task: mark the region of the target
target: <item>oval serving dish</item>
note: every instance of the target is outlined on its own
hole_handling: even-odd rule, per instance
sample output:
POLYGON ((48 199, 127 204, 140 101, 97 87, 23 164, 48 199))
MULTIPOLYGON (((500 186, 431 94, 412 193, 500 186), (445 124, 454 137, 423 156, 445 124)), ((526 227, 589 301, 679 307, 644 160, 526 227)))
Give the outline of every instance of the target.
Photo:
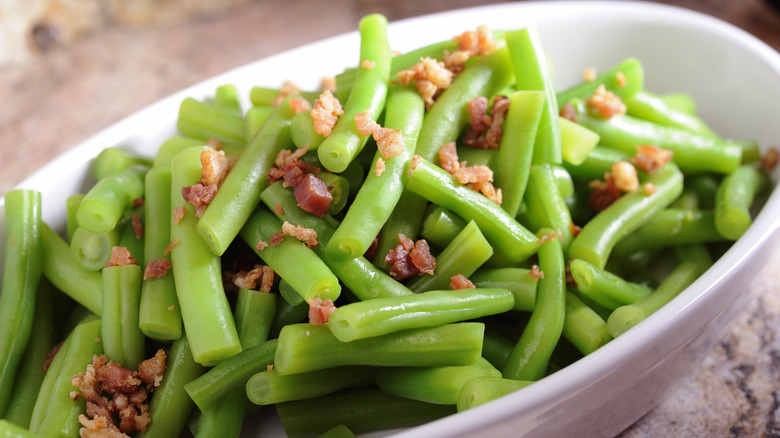
MULTIPOLYGON (((529 2, 473 8, 432 15, 392 23, 388 30, 392 49, 405 51, 441 40, 483 24, 493 29, 513 29, 535 24, 556 71, 556 86, 561 89, 578 81, 585 66, 604 70, 633 55, 645 65, 646 88, 659 93, 685 91, 695 96, 702 118, 722 136, 755 139, 765 148, 780 141, 780 55, 760 41, 741 30, 712 17, 673 7, 645 3, 591 2, 529 2)), ((707 348, 738 310, 744 307, 750 295, 743 293, 771 254, 772 241, 780 222, 780 196, 775 189, 749 230, 709 270, 669 304, 598 351, 520 391, 485 405, 412 429, 394 432, 397 437, 508 436, 613 436, 651 410, 666 389, 707 352, 707 348)), ((205 98, 219 85, 234 83, 245 98, 254 85, 274 87, 289 79, 304 89, 317 87, 322 75, 338 73, 344 67, 357 64, 359 41, 356 31, 266 58, 210 79, 171 96, 128 117, 79 144, 20 183, 20 187, 37 189, 43 193, 43 219, 56 229, 65 227, 65 198, 94 184, 88 168, 92 159, 106 146, 118 145, 151 156, 162 141, 174 134, 178 105, 184 97, 205 98)), ((266 432, 282 433, 277 422, 263 423, 253 416, 243 433, 249 436, 268 436, 266 432)))

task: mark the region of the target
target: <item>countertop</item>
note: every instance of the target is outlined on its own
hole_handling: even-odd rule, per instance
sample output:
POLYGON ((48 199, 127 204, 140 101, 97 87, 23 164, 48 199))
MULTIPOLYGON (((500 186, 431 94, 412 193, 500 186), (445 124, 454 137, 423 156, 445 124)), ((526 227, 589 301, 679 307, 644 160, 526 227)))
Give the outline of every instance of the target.
MULTIPOLYGON (((391 20, 486 3, 473 0, 402 0, 393 2, 378 0, 330 0, 326 9, 320 0, 265 0, 238 7, 216 15, 167 24, 108 28, 81 38, 69 46, 51 48, 26 65, 0 66, 0 152, 0 194, 5 192, 31 172, 99 130, 145 106, 180 89, 234 67, 315 40, 353 30, 360 17, 371 12, 381 12, 391 20)), ((697 369, 668 394, 663 402, 622 434, 625 438, 680 436, 780 436, 780 306, 776 273, 768 267, 751 287, 759 292, 697 369)), ((780 51, 780 14, 761 0, 662 1, 707 13, 738 25, 780 51)))

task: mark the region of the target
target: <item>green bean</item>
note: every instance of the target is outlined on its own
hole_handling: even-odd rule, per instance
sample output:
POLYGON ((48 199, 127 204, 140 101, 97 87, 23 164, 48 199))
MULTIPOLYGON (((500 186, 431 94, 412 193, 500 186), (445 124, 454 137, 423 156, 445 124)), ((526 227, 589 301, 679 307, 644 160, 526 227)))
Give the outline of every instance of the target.
POLYGON ((66 341, 67 347, 63 346, 55 358, 62 357, 61 367, 55 376, 50 370, 45 377, 35 406, 31 417, 30 430, 37 435, 44 436, 78 437, 81 426, 78 421, 79 414, 85 413, 85 402, 83 398, 73 400, 68 395, 75 389, 71 383, 73 375, 85 371, 93 356, 102 352, 102 345, 99 340, 101 320, 93 316, 89 316, 75 328, 66 341))
POLYGON ((4 438, 35 438, 38 436, 28 431, 25 427, 17 425, 12 422, 5 419, 0 419, 0 435, 4 438))
POLYGON ((670 163, 650 177, 647 181, 655 187, 655 192, 649 195, 641 188, 623 196, 598 214, 584 226, 569 248, 569 258, 580 258, 600 268, 604 267, 612 249, 618 241, 640 227, 656 214, 672 202, 682 191, 682 174, 674 164, 670 163))
MULTIPOLYGON (((376 376, 376 382, 380 389, 389 394, 430 403, 456 405, 460 391, 466 383, 472 379, 482 377, 501 377, 501 373, 497 369, 479 364, 480 365, 433 367, 429 368, 409 367, 383 368, 379 370, 376 376)), ((479 360, 487 362, 484 358, 479 360)))
POLYGON ((244 389, 239 387, 232 390, 225 395, 212 407, 201 413, 198 422, 195 437, 211 438, 212 437, 239 437, 244 419, 244 406, 246 402, 246 395, 244 389))
POLYGON ((729 140, 730 142, 739 146, 742 150, 741 163, 755 163, 761 161, 761 151, 757 142, 752 140, 729 140))
POLYGON ((207 370, 193 359, 186 333, 173 342, 169 351, 166 369, 160 385, 152 395, 149 409, 151 420, 145 432, 138 434, 139 437, 153 438, 157 436, 161 438, 179 436, 181 433, 194 406, 194 403, 185 390, 184 385, 202 375, 207 370))
POLYGON ((571 292, 566 291, 566 306, 564 322, 562 334, 564 338, 570 341, 583 355, 587 355, 591 353, 604 345, 612 339, 608 331, 606 322, 592 309, 571 292))
POLYGON ((420 235, 433 245, 442 248, 446 247, 465 227, 467 223, 458 216, 447 210, 435 205, 431 205, 425 215, 420 233, 420 235))
POLYGON ((386 32, 387 20, 379 14, 372 14, 361 19, 359 26, 361 41, 360 54, 361 66, 344 108, 344 114, 340 117, 332 131, 319 146, 318 155, 323 165, 329 170, 336 172, 343 171, 363 147, 367 138, 356 131, 355 118, 357 114, 366 111, 374 119, 378 118, 385 104, 391 59, 390 50, 386 32), (364 61, 373 62, 373 67, 369 68, 362 66, 364 61))
POLYGON ((721 180, 715 174, 702 174, 698 175, 694 175, 689 178, 686 178, 686 182, 690 183, 690 187, 696 192, 701 209, 706 210, 710 210, 715 208, 717 192, 721 184, 721 180))
POLYGON ((344 261, 337 261, 329 257, 325 248, 334 231, 334 227, 329 224, 326 218, 319 218, 299 208, 292 192, 284 187, 278 182, 268 187, 261 195, 262 201, 271 209, 277 204, 281 205, 284 215, 277 215, 293 224, 316 230, 319 243, 314 250, 337 277, 343 281, 346 286, 362 300, 383 297, 409 295, 413 293, 400 283, 374 266, 362 256, 344 261))
POLYGON ((245 116, 246 124, 246 143, 249 144, 261 127, 273 112, 275 108, 266 106, 255 106, 248 109, 245 116))
POLYGON ((199 146, 204 145, 205 142, 201 139, 178 136, 172 136, 161 144, 153 161, 153 167, 162 166, 170 166, 172 158, 177 154, 183 150, 193 146, 199 146))
POLYGON ((483 340, 482 357, 497 369, 503 369, 516 343, 509 339, 499 335, 486 331, 483 340))
POLYGON ((668 93, 657 96, 665 102, 667 106, 674 110, 693 115, 697 114, 697 107, 695 99, 689 93, 680 92, 676 93, 668 93))
POLYGON ((277 412, 287 435, 292 438, 317 435, 339 425, 343 425, 356 433, 382 429, 408 427, 425 423, 451 414, 455 412, 452 406, 431 404, 389 395, 375 389, 370 389, 357 392, 342 392, 318 398, 277 404, 277 412))
POLYGON ((562 246, 566 251, 573 239, 571 228, 572 222, 571 215, 565 201, 557 187, 555 174, 551 164, 538 164, 532 166, 530 170, 528 188, 525 200, 527 207, 525 216, 532 229, 539 229, 545 227, 554 229, 562 238, 562 246))
POLYGON ((459 395, 459 399, 457 405, 458 412, 463 411, 502 397, 527 386, 534 382, 523 380, 515 380, 503 378, 491 377, 483 377, 473 379, 466 383, 459 395))
MULTIPOLYGON (((338 279, 312 249, 308 248, 304 243, 290 236, 285 236, 284 240, 278 245, 274 246, 269 245, 260 251, 255 248, 257 255, 293 288, 301 297, 306 302, 313 298, 337 300, 341 290, 338 279)), ((258 241, 268 242, 273 234, 281 232, 281 224, 277 218, 263 206, 257 208, 242 229, 240 235, 249 246, 255 247, 258 241)))
POLYGON ((243 113, 237 89, 235 85, 229 84, 218 86, 216 89, 214 97, 214 103, 217 107, 226 109, 239 115, 243 115, 243 113))
POLYGON ((373 385, 376 368, 372 367, 351 366, 331 368, 296 374, 283 375, 273 369, 261 371, 250 378, 246 386, 246 393, 250 401, 259 405, 274 404, 296 400, 308 399, 326 395, 344 389, 373 385))
POLYGON ((670 208, 685 210, 697 210, 699 207, 699 199, 698 195, 694 189, 688 185, 684 185, 683 191, 676 201, 673 202, 670 206, 670 208))
POLYGON ((96 180, 100 180, 106 177, 120 172, 125 169, 135 165, 141 165, 145 167, 150 167, 153 161, 149 159, 127 150, 119 147, 108 147, 100 152, 95 158, 92 164, 92 173, 96 180))
POLYGON ((212 407, 219 400, 233 389, 245 386, 250 377, 261 371, 274 362, 274 355, 277 348, 277 340, 274 339, 252 347, 247 348, 241 352, 221 362, 204 374, 189 382, 184 385, 186 391, 201 411, 205 411, 212 407))
POLYGON ((14 189, 4 195, 5 229, 6 235, 5 260, 0 298, 0 365, 0 416, 5 411, 12 394, 16 373, 32 330, 36 301, 36 294, 42 271, 40 262, 42 246, 41 193, 36 191, 23 189, 14 189))
POLYGON ((385 259, 390 250, 394 249, 398 243, 398 235, 402 234, 407 237, 413 238, 419 234, 422 224, 425 211, 425 207, 427 203, 426 199, 408 190, 404 190, 401 195, 397 203, 395 208, 388 218, 381 230, 378 236, 379 240, 373 261, 375 265, 385 272, 389 272, 391 266, 385 259))
POLYGON ((560 134, 552 134, 553 129, 558 133, 556 113, 556 124, 551 123, 548 113, 551 109, 543 91, 519 91, 512 94, 499 148, 494 157, 491 166, 494 170, 495 186, 503 191, 502 206, 509 216, 516 217, 525 192, 528 179, 528 170, 532 162, 549 160, 553 162, 560 159, 560 134), (537 151, 543 155, 537 158, 533 155, 537 151))
POLYGON ((183 320, 195 361, 207 366, 213 365, 241 351, 233 317, 223 288, 220 258, 211 252, 195 230, 197 220, 193 206, 185 201, 181 195, 181 189, 201 181, 200 155, 203 147, 194 147, 184 150, 175 156, 172 163, 172 175, 171 196, 173 208, 185 208, 186 213, 179 223, 171 227, 171 238, 178 241, 171 252, 171 256, 175 286, 183 320))
POLYGON ((296 304, 292 304, 285 300, 277 300, 277 306, 276 311, 269 336, 271 338, 278 338, 281 329, 287 325, 301 323, 308 320, 309 304, 302 300, 296 304))
MULTIPOLYGON (((539 270, 543 273, 543 277, 539 279, 536 304, 529 321, 511 354, 503 371, 503 376, 516 380, 538 380, 543 377, 553 351, 561 336, 565 318, 565 266, 560 240, 551 237, 539 245, 539 270)), ((549 235, 551 229, 541 229, 538 235, 549 235)))
POLYGON ((74 233, 78 227, 78 223, 76 219, 76 213, 84 197, 84 194, 75 194, 70 196, 66 199, 67 223, 67 241, 70 242, 74 233))
POLYGON ((127 369, 137 369, 139 363, 144 360, 144 337, 139 327, 138 320, 142 277, 143 273, 141 267, 135 263, 127 265, 106 267, 102 271, 103 289, 101 318, 103 322, 101 326, 101 336, 105 353, 108 359, 118 363, 127 369))
POLYGON ((330 256, 339 260, 356 257, 365 253, 398 203, 408 176, 406 167, 414 152, 419 131, 423 122, 424 106, 422 99, 415 90, 407 87, 392 87, 388 95, 384 125, 387 128, 400 130, 403 134, 404 150, 400 155, 386 160, 385 170, 378 177, 375 171, 376 162, 383 156, 378 150, 374 156, 373 163, 364 182, 341 223, 328 244, 327 251, 330 256))
POLYGON ((648 316, 673 299, 703 273, 709 267, 693 262, 683 262, 675 268, 673 272, 666 277, 656 290, 644 298, 632 304, 617 308, 609 317, 607 323, 609 332, 613 337, 617 337, 644 320, 648 316))
POLYGON ((705 122, 695 115, 682 111, 677 110, 669 106, 665 100, 660 97, 646 91, 640 90, 630 97, 624 100, 627 110, 628 115, 664 126, 669 126, 684 129, 707 137, 718 138, 717 134, 708 127, 705 122))
POLYGON ((304 111, 295 115, 291 121, 291 137, 294 144, 299 148, 306 147, 307 145, 310 151, 315 150, 321 145, 325 138, 323 135, 315 131, 314 126, 314 121, 310 111, 304 111))
MULTIPOLYGON (((273 106, 274 101, 279 97, 280 89, 256 86, 250 89, 249 97, 252 104, 257 107, 266 107, 273 106)), ((298 93, 305 99, 311 103, 321 94, 319 92, 301 91, 298 93)))
POLYGON ((351 365, 412 366, 467 365, 476 364, 480 356, 484 326, 480 323, 443 324, 437 327, 405 330, 368 339, 362 339, 344 343, 338 340, 326 325, 296 324, 285 326, 281 331, 274 365, 279 374, 293 374, 340 366, 351 365))
POLYGON ((242 288, 239 290, 235 313, 235 317, 238 334, 243 348, 249 348, 263 343, 268 339, 273 319, 276 313, 276 307, 277 295, 242 288))
POLYGON ((351 183, 344 177, 340 175, 326 172, 321 172, 318 176, 325 184, 328 188, 330 193, 333 198, 328 209, 328 214, 335 215, 342 211, 347 204, 350 192, 351 183))
POLYGON ((716 212, 700 210, 691 210, 667 208, 654 216, 645 224, 636 231, 622 239, 614 248, 615 255, 622 256, 644 249, 700 243, 708 243, 726 240, 717 230, 717 216, 716 212))
POLYGON ((290 144, 289 130, 290 120, 294 114, 289 104, 289 99, 285 99, 263 125, 222 183, 217 193, 198 222, 197 231, 214 254, 222 255, 258 204, 260 192, 268 185, 267 173, 274 164, 276 157, 280 150, 290 144))
POLYGON ((279 294, 288 304, 293 305, 297 305, 305 302, 303 298, 287 281, 282 278, 279 283, 279 294))
POLYGON ((122 225, 118 246, 127 248, 130 253, 140 264, 144 259, 144 245, 145 241, 144 236, 145 209, 142 205, 137 207, 132 207, 126 214, 127 218, 122 225), (137 214, 140 226, 140 238, 136 233, 136 229, 132 222, 132 216, 137 214))
POLYGON ((148 168, 136 165, 125 169, 120 172, 106 177, 98 181, 84 197, 77 212, 77 219, 79 226, 93 233, 105 233, 115 228, 120 220, 125 209, 131 205, 134 199, 144 197, 144 174, 148 168))
POLYGON ((318 438, 355 438, 354 433, 347 427, 343 425, 337 425, 318 436, 318 438))
POLYGON ((613 164, 618 161, 627 161, 631 158, 626 154, 617 150, 602 146, 595 146, 588 154, 584 161, 580 164, 574 165, 564 160, 564 167, 572 177, 579 178, 583 178, 588 180, 603 179, 606 172, 610 172, 613 164))
MULTIPOLYGON (((506 33, 505 38, 512 62, 515 79, 515 87, 519 90, 538 90, 544 92, 544 101, 533 151, 533 164, 548 163, 561 164, 561 132, 555 90, 550 70, 547 64, 547 58, 536 27, 530 26, 519 30, 506 33)), ((507 119, 507 129, 511 125, 507 119)))
POLYGON ((384 335, 408 329, 431 327, 506 312, 514 306, 514 296, 506 289, 472 289, 455 290, 434 290, 403 297, 381 298, 348 304, 337 308, 330 316, 329 325, 332 335, 343 342, 347 342, 384 335))
POLYGON ((651 293, 651 289, 646 286, 628 281, 608 271, 598 268, 583 260, 575 259, 570 264, 570 270, 580 292, 588 297, 603 307, 613 310, 623 305, 631 304, 643 298, 651 293))
POLYGON ((592 150, 597 146, 600 139, 599 135, 592 131, 580 125, 560 116, 560 121, 562 157, 564 162, 574 166, 579 166, 585 161, 592 150))
POLYGON ((557 98, 558 106, 561 107, 575 98, 584 99, 590 97, 597 88, 603 84, 607 90, 611 91, 624 99, 630 97, 643 88, 644 80, 644 71, 640 62, 634 58, 628 58, 616 66, 600 74, 592 81, 584 81, 572 87, 557 93, 557 98), (625 84, 621 86, 622 80, 618 80, 618 72, 622 73, 625 79, 625 84))
POLYGON ((85 270, 72 255, 68 244, 44 222, 41 231, 42 241, 41 264, 43 274, 60 290, 97 315, 101 314, 102 286, 102 281, 100 273, 85 270))
POLYGON ((78 227, 71 237, 70 250, 74 259, 78 262, 83 269, 91 271, 98 271, 103 268, 109 260, 111 253, 113 247, 119 245, 122 226, 118 225, 117 227, 107 232, 99 233, 93 233, 82 227, 78 227))
POLYGON ((748 229, 752 221, 749 209, 757 194, 768 185, 768 177, 758 169, 749 165, 743 165, 724 178, 716 194, 715 209, 715 226, 721 235, 730 240, 736 240, 748 229))
POLYGON ((522 262, 536 252, 536 237, 496 204, 484 196, 458 183, 455 177, 427 161, 422 161, 413 171, 408 182, 407 188, 434 203, 450 210, 467 220, 474 220, 496 250, 504 252, 512 262, 522 262))
POLYGON ((508 290, 513 294, 515 303, 512 310, 532 311, 535 305, 538 281, 529 275, 530 270, 521 268, 509 267, 505 268, 479 269, 472 275, 469 278, 478 288, 504 288, 508 290))
MULTIPOLYGON (((182 331, 182 321, 181 312, 177 297, 173 273, 171 272, 158 277, 145 278, 142 282, 139 316, 139 327, 146 337, 161 340, 174 340, 180 338, 182 331)), ((148 266, 153 260, 165 259, 170 261, 170 255, 164 254, 171 238, 171 169, 165 165, 151 168, 146 176, 146 186, 147 190, 145 202, 146 213, 145 222, 144 257, 144 266, 148 266)))
POLYGON ((416 153, 429 161, 434 161, 441 146, 452 141, 456 141, 461 131, 469 122, 469 116, 467 110, 467 102, 480 96, 491 96, 508 85, 512 81, 513 75, 508 50, 504 48, 500 48, 490 54, 485 56, 465 69, 440 96, 428 112, 422 126, 417 146, 416 153))
POLYGON ((474 221, 470 221, 463 230, 459 233, 455 237, 436 258, 436 268, 434 274, 419 276, 409 281, 406 286, 416 293, 430 290, 445 289, 450 287, 452 277, 459 274, 468 277, 488 260, 493 254, 493 249, 479 229, 474 221))
POLYGON ((183 100, 179 108, 179 116, 177 120, 177 129, 185 136, 196 138, 206 141, 210 138, 217 138, 221 143, 243 145, 245 141, 245 121, 241 116, 230 110, 199 101, 193 98, 189 97, 183 100))

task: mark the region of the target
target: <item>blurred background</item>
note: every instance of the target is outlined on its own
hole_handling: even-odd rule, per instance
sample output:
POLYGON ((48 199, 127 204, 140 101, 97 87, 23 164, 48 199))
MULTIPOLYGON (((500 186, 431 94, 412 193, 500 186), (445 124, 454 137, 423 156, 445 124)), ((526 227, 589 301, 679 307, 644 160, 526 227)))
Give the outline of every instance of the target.
MULTIPOLYGON (((457 0, 0 0, 0 195, 35 170, 94 133, 165 96, 221 72, 293 47, 356 29, 359 17, 372 12, 382 12, 391 21, 435 12, 499 2, 495 1, 457 0)), ((770 364, 743 365, 751 360, 725 347, 718 350, 661 405, 624 433, 624 437, 689 436, 704 431, 706 436, 780 436, 780 392, 769 389, 778 381, 769 382, 770 388, 754 387, 751 378, 780 375, 780 360, 773 356, 770 364)), ((780 0, 660 0, 665 3, 706 13, 738 26, 780 51, 780 0)), ((748 314, 735 324, 734 333, 750 332, 756 321, 748 314)))

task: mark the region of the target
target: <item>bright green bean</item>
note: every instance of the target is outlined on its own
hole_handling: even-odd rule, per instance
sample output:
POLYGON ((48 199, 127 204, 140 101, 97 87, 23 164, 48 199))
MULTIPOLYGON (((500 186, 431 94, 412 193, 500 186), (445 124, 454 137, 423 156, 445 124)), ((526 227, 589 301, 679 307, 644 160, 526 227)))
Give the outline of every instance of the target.
POLYGON ((592 309, 586 304, 580 300, 572 292, 566 291, 566 308, 562 336, 569 341, 584 355, 591 353, 607 343, 612 339, 608 331, 606 322, 592 309))
POLYGON ((705 122, 695 115, 680 111, 670 107, 664 99, 646 91, 640 90, 630 97, 624 100, 627 108, 627 114, 631 116, 652 122, 661 125, 685 129, 704 136, 714 138, 718 138, 717 134, 708 127, 705 122))
POLYGON ((608 271, 598 268, 583 260, 575 259, 570 264, 570 270, 580 292, 602 306, 612 310, 623 305, 631 304, 650 294, 652 290, 648 287, 640 284, 630 282, 608 271))
POLYGON ((159 148, 153 162, 153 167, 162 166, 170 166, 172 158, 177 154, 183 150, 193 146, 200 146, 206 143, 201 139, 178 136, 172 136, 162 143, 159 148))
POLYGON ((303 373, 282 375, 274 369, 261 371, 250 378, 246 386, 246 392, 249 400, 258 405, 265 405, 297 400, 308 399, 326 395, 344 389, 373 385, 376 368, 372 367, 351 366, 331 368, 303 373))
POLYGON ((275 108, 264 106, 255 106, 248 109, 245 116, 246 124, 246 143, 250 144, 252 140, 266 120, 271 116, 275 108))
POLYGON ((335 215, 342 211, 347 204, 350 192, 351 183, 344 177, 340 175, 326 172, 321 172, 318 176, 325 184, 329 188, 329 192, 333 198, 329 206, 327 213, 333 215, 335 215))
POLYGON ((177 120, 177 129, 185 136, 196 138, 206 141, 210 138, 217 138, 221 143, 243 145, 245 141, 245 122, 243 117, 228 109, 202 102, 190 97, 183 100, 179 108, 179 116, 177 120))
POLYGON ((529 275, 529 269, 509 267, 505 268, 479 269, 472 275, 469 278, 478 288, 504 288, 513 293, 515 304, 512 310, 532 311, 535 305, 538 281, 529 275))
POLYGON ((72 255, 68 244, 55 232, 43 222, 42 231, 42 245, 41 262, 43 274, 60 290, 97 315, 101 314, 102 279, 100 273, 85 270, 72 255))
POLYGON ((717 216, 716 212, 701 210, 691 210, 671 208, 666 208, 655 215, 636 231, 623 239, 614 247, 614 255, 622 257, 640 250, 699 243, 708 243, 726 240, 717 230, 717 216))
POLYGON ((78 227, 78 223, 76 217, 76 213, 84 197, 84 194, 75 194, 70 196, 66 199, 67 221, 67 241, 70 242, 74 233, 78 227))
POLYGON ((557 187, 556 178, 552 166, 548 164, 538 164, 532 166, 530 170, 528 188, 525 199, 527 209, 525 216, 532 229, 539 229, 545 227, 554 229, 562 238, 562 246, 566 251, 573 239, 571 228, 572 222, 571 215, 564 199, 557 187))
POLYGON ((737 240, 748 228, 752 222, 749 210, 756 196, 768 183, 768 177, 758 169, 750 165, 743 165, 724 178, 716 194, 715 207, 715 226, 718 232, 724 237, 731 240, 737 240))
POLYGON ((110 147, 101 151, 95 158, 92 164, 92 173, 96 180, 100 180, 106 177, 117 173, 129 167, 136 165, 141 165, 149 168, 152 164, 152 160, 122 148, 118 147, 110 147))
POLYGON ((597 146, 600 139, 599 135, 592 131, 580 125, 560 116, 561 144, 563 161, 571 165, 578 166, 582 164, 586 159, 591 151, 597 146))
POLYGON ((484 336, 483 343, 482 356, 492 365, 498 369, 503 369, 516 343, 505 337, 486 331, 484 336))
POLYGON ((394 249, 398 243, 398 235, 402 234, 407 237, 413 238, 419 234, 422 224, 425 211, 425 207, 427 203, 426 199, 408 190, 404 190, 401 195, 397 203, 395 208, 386 221, 379 234, 379 240, 373 260, 374 265, 375 265, 385 272, 389 272, 390 268, 390 264, 384 260, 390 250, 394 249))
POLYGON ((240 289, 238 293, 238 297, 236 305, 235 316, 237 330, 243 348, 249 348, 263 343, 268 339, 272 322, 276 313, 277 294, 267 293, 245 289, 240 289))
POLYGON ((137 369, 139 363, 144 360, 145 353, 144 349, 145 345, 143 334, 140 329, 138 322, 142 275, 142 268, 136 264, 107 267, 102 270, 103 289, 101 318, 103 322, 101 326, 101 336, 105 353, 108 359, 115 362, 128 369, 137 369))
POLYGON ((516 380, 492 377, 482 377, 473 379, 466 383, 460 393, 457 408, 458 412, 466 410, 488 402, 509 394, 530 385, 533 381, 521 380, 516 380))
POLYGON ((105 233, 115 228, 122 217, 124 210, 131 205, 134 199, 144 197, 144 174, 148 168, 136 165, 125 169, 120 172, 106 177, 98 181, 84 197, 77 212, 78 225, 93 233, 105 233))
POLYGON ((295 115, 291 121, 291 138, 296 147, 300 148, 308 146, 310 151, 316 150, 321 145, 325 138, 323 135, 315 131, 314 126, 314 121, 310 111, 304 111, 295 115))
POLYGON ((602 146, 595 146, 588 154, 582 163, 577 165, 574 165, 564 160, 564 166, 571 176, 577 178, 582 178, 590 180, 599 179, 604 179, 604 172, 610 172, 613 164, 618 161, 628 161, 630 157, 626 154, 620 151, 602 146))
POLYGON ((624 99, 630 97, 643 88, 644 82, 644 71, 640 62, 634 58, 628 58, 616 66, 600 74, 592 81, 584 81, 570 88, 557 93, 557 98, 558 106, 561 107, 575 98, 584 99, 590 97, 597 88, 603 84, 607 90, 611 91, 624 99), (621 72, 625 78, 625 84, 621 86, 622 81, 618 79, 618 72, 621 72))
POLYGON ((73 258, 80 264, 83 269, 91 271, 98 271, 103 268, 109 260, 113 246, 118 246, 123 226, 120 224, 115 228, 107 232, 99 233, 94 233, 89 231, 83 227, 78 227, 73 234, 71 238, 70 248, 73 258))
POLYGON ((37 435, 30 432, 24 427, 17 425, 12 422, 5 419, 0 419, 0 435, 4 438, 37 438, 37 435))
POLYGON ((231 84, 226 84, 218 87, 216 89, 214 97, 214 104, 218 107, 229 110, 241 116, 243 113, 237 88, 231 84))
POLYGON ((467 222, 451 212, 433 204, 427 211, 420 231, 420 235, 433 245, 440 248, 446 247, 465 227, 467 222))

